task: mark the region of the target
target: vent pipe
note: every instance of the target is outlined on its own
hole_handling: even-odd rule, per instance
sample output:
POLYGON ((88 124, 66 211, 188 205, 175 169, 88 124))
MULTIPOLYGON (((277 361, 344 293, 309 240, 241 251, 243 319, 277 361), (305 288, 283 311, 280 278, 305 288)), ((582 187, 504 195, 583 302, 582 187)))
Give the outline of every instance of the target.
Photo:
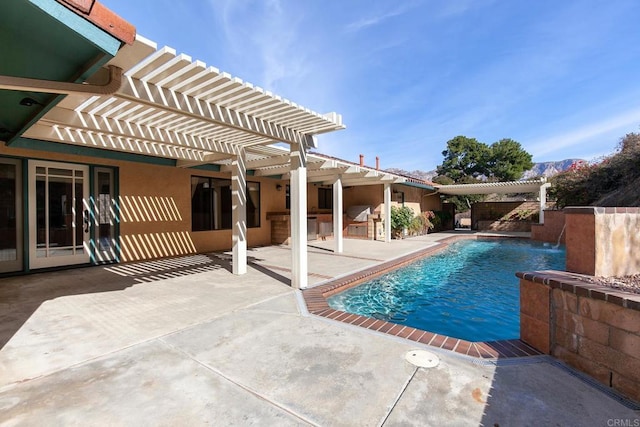
POLYGON ((380 160, 379 156, 376 156, 376 170, 379 170, 380 168, 380 160))

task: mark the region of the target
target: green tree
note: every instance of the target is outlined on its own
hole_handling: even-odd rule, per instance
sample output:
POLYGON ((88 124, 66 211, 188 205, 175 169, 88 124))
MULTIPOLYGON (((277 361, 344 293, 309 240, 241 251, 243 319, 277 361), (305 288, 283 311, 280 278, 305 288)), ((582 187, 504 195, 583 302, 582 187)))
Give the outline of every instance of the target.
POLYGON ((490 149, 486 144, 478 142, 475 138, 470 138, 463 136, 457 136, 447 142, 447 149, 442 152, 444 159, 443 163, 437 167, 437 171, 438 175, 447 177, 451 179, 456 183, 466 177, 476 177, 485 173, 487 159, 489 158, 490 149))
POLYGON ((502 139, 492 144, 489 148, 489 155, 485 167, 487 177, 493 178, 499 181, 512 181, 520 179, 525 171, 533 167, 532 156, 521 147, 520 143, 514 140, 508 139, 502 139))
MULTIPOLYGON (((512 181, 520 178, 525 170, 530 169, 533 165, 532 156, 523 149, 519 143, 511 139, 502 139, 489 146, 476 140, 465 136, 457 136, 447 142, 447 149, 442 152, 444 159, 441 165, 437 167, 438 176, 433 179, 434 182, 445 185, 452 184, 458 184, 477 183, 478 178, 483 176, 487 179, 492 180, 512 181)), ((456 204, 456 210, 460 212, 468 210, 471 204, 483 200, 485 196, 481 195, 468 195, 466 196, 449 196, 444 200, 456 204)))
POLYGON ((532 156, 516 141, 508 138, 499 140, 489 146, 476 140, 465 136, 457 136, 447 142, 447 149, 442 152, 444 160, 437 168, 438 175, 449 178, 455 183, 468 183, 470 178, 476 178, 483 176, 490 180, 511 181, 519 179, 525 171, 533 167, 532 156))

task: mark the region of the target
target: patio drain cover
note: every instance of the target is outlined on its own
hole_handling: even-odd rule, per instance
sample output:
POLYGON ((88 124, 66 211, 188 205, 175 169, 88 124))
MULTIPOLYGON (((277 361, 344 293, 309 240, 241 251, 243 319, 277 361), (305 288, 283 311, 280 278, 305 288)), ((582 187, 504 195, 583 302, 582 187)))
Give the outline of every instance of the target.
POLYGON ((408 362, 416 366, 424 368, 433 368, 439 364, 439 358, 434 354, 427 351, 421 350, 412 350, 406 353, 405 358, 408 362))

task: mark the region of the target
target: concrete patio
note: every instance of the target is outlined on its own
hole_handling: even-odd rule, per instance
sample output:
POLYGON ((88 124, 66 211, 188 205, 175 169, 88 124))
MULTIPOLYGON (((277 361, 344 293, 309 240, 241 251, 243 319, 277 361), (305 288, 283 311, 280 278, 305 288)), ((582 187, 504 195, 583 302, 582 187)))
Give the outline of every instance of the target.
MULTIPOLYGON (((233 276, 227 254, 195 255, 169 260, 76 269, 0 279, 0 425, 374 425, 621 425, 613 422, 640 422, 640 414, 547 357, 522 358, 503 362, 484 362, 307 314, 300 304, 300 295, 289 286, 291 253, 287 246, 249 249, 249 267, 247 275, 233 276), (436 368, 418 368, 405 360, 405 354, 411 349, 427 349, 439 355, 440 363, 436 368)), ((309 243, 309 283, 315 284, 428 246, 451 233, 441 233, 387 243, 346 239, 344 254, 331 253, 332 241, 309 243)))

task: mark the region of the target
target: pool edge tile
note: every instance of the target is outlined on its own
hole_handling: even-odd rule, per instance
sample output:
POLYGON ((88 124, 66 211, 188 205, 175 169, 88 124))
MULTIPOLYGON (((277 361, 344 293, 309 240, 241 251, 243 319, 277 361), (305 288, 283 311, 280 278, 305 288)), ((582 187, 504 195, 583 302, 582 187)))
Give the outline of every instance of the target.
MULTIPOLYGON (((445 249, 449 244, 462 240, 478 240, 479 236, 452 236, 442 239, 430 247, 381 263, 310 289, 303 290, 302 295, 308 310, 311 314, 396 337, 476 358, 485 359, 513 358, 540 355, 540 353, 519 339, 484 342, 472 342, 382 320, 333 309, 328 305, 327 298, 331 296, 358 285, 363 282, 420 259, 437 253, 445 249)), ((494 238, 504 238, 499 235, 494 238)))

